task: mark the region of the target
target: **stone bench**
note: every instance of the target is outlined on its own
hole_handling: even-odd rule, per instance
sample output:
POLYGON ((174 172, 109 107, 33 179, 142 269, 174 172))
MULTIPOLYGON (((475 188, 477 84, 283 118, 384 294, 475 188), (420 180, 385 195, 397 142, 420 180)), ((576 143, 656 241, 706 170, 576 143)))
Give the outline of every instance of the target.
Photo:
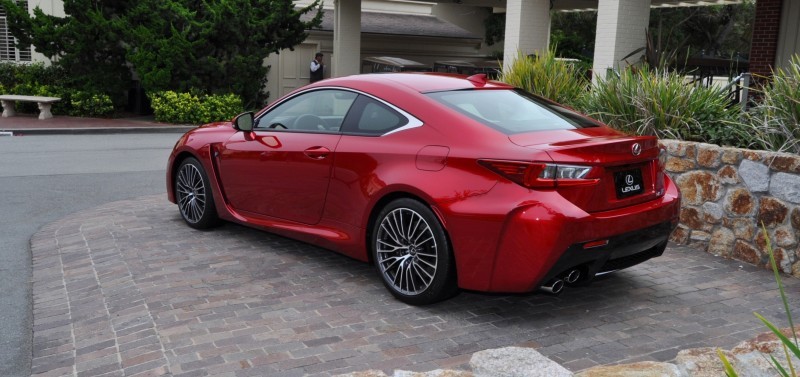
POLYGON ((53 116, 50 110, 53 103, 60 101, 60 98, 54 97, 19 95, 0 95, 0 100, 3 108, 2 117, 11 117, 16 115, 15 108, 15 104, 17 101, 24 102, 36 102, 40 111, 38 119, 48 119, 53 117, 53 116))

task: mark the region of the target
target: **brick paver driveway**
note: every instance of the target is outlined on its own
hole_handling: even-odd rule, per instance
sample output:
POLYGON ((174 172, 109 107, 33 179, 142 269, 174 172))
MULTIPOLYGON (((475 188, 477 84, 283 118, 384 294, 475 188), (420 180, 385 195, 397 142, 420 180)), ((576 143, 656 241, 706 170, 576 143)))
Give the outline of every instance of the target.
MULTIPOLYGON (((684 247, 669 247, 665 256, 599 280, 589 287, 568 289, 559 298, 540 294, 518 295, 485 295, 465 292, 451 300, 429 307, 410 307, 392 299, 369 265, 299 242, 230 224, 206 233, 185 227, 176 208, 160 195, 113 203, 75 214, 44 227, 32 238, 34 307, 33 373, 45 375, 159 375, 196 375, 269 376, 330 375, 365 369, 393 369, 426 370, 464 367, 474 351, 513 345, 532 347, 574 371, 595 365, 637 360, 671 360, 681 348, 704 346, 730 347, 765 330, 751 313, 757 311, 782 322, 781 307, 771 272, 724 260, 684 247)), ((794 307, 798 307, 798 279, 786 279, 794 307)))

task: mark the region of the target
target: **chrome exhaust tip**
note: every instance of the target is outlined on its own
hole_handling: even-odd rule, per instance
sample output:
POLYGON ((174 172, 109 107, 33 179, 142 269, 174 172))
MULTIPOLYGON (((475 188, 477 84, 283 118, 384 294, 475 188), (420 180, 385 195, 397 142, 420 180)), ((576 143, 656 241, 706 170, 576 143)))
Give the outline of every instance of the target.
POLYGON ((576 282, 580 279, 581 275, 581 271, 578 269, 574 269, 570 271, 565 275, 564 280, 567 284, 572 284, 576 282))
POLYGON ((541 286, 539 289, 550 294, 557 295, 563 290, 564 286, 564 281, 560 279, 555 279, 541 286))

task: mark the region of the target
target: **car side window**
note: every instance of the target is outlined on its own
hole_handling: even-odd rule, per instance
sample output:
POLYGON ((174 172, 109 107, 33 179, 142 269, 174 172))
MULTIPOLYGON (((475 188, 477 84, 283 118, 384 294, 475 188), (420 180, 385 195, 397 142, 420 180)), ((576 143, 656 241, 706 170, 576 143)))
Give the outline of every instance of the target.
POLYGON ((270 130, 296 132, 307 132, 338 133, 347 114, 358 95, 349 91, 329 89, 323 89, 300 94, 287 100, 271 109, 256 120, 256 130, 270 130))
POLYGON ((408 124, 409 120, 404 116, 390 107, 379 101, 362 94, 355 102, 352 113, 343 129, 344 132, 362 135, 381 135, 408 124))

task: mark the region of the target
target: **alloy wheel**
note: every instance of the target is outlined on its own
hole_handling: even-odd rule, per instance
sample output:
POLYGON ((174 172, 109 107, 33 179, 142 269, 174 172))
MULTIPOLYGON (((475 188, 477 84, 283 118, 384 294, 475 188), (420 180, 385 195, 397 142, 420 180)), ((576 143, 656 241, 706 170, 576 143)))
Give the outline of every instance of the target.
POLYGON ((202 218, 206 208, 206 190, 201 173, 197 167, 188 163, 181 166, 176 179, 176 190, 179 208, 182 214, 187 221, 191 223, 198 223, 202 218))
POLYGON ((418 295, 425 291, 432 283, 436 275, 438 263, 438 258, 436 238, 431 228, 421 214, 409 208, 397 208, 386 214, 381 220, 376 239, 377 262, 385 281, 401 294, 412 296, 418 295))

